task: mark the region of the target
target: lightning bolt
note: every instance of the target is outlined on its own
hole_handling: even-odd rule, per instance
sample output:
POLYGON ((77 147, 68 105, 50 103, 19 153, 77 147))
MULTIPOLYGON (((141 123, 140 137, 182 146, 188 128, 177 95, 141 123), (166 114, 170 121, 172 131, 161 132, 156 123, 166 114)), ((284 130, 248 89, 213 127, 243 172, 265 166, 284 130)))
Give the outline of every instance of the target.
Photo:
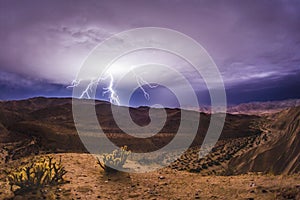
POLYGON ((97 87, 99 80, 92 79, 86 88, 82 93, 80 97, 80 98, 84 98, 85 96, 89 99, 91 99, 89 92, 92 92, 94 87, 97 87))
POLYGON ((67 88, 72 88, 76 87, 80 84, 81 80, 73 80, 70 86, 67 86, 67 88))
POLYGON ((151 88, 155 88, 159 85, 152 85, 146 81, 140 76, 139 76, 135 73, 134 72, 136 79, 137 83, 139 87, 142 91, 144 93, 144 97, 148 100, 150 100, 150 96, 148 92, 147 93, 143 86, 144 85, 146 85, 151 88))
MULTIPOLYGON (((106 76, 105 77, 101 77, 97 79, 92 79, 86 87, 79 98, 82 99, 82 98, 86 98, 91 99, 90 92, 92 92, 95 86, 96 87, 97 87, 100 81, 107 80, 109 77, 109 84, 108 86, 103 88, 104 92, 103 90, 102 96, 103 96, 108 93, 109 93, 109 99, 110 103, 118 105, 120 105, 120 101, 118 96, 115 90, 114 89, 114 78, 112 74, 113 73, 106 72, 106 76)), ((136 81, 138 86, 142 91, 144 95, 145 99, 150 100, 150 96, 148 92, 145 90, 144 85, 146 85, 151 88, 155 88, 159 85, 154 85, 149 83, 142 78, 142 77, 138 75, 132 70, 135 76, 136 81)), ((82 80, 73 80, 70 86, 67 86, 67 88, 71 88, 78 87, 82 80)))
MULTIPOLYGON (((110 74, 109 72, 108 77, 110 77, 110 79, 109 86, 102 89, 105 91, 101 94, 103 95, 107 93, 110 93, 109 98, 110 102, 113 104, 120 105, 120 102, 118 96, 114 90, 113 87, 114 79, 111 73, 110 74)), ((104 80, 107 79, 106 77, 104 80)))

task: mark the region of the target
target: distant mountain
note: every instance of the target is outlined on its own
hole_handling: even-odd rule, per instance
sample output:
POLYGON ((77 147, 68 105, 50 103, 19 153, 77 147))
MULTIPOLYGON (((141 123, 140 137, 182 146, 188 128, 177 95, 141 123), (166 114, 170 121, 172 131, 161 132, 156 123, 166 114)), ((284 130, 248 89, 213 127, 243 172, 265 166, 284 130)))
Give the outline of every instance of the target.
POLYGON ((284 109, 292 107, 300 106, 300 99, 290 99, 292 100, 273 101, 261 102, 257 102, 243 103, 238 105, 232 106, 228 106, 227 112, 230 113, 237 114, 235 113, 246 114, 260 114, 273 113, 278 112, 284 109))
MULTIPOLYGON (((275 101, 255 102, 243 103, 235 105, 227 105, 227 113, 236 114, 261 115, 262 115, 270 113, 274 113, 279 112, 287 108, 296 107, 296 106, 300 106, 300 99, 290 99, 288 100, 275 101)), ((207 113, 211 113, 211 106, 204 105, 200 105, 200 107, 185 107, 184 109, 197 111, 207 113)))
MULTIPOLYGON (((15 142, 22 142, 23 147, 26 142, 32 146, 33 142, 36 148, 43 151, 82 152, 87 152, 78 135, 74 124, 72 112, 72 99, 68 98, 47 98, 39 97, 25 100, 0 102, 0 122, 2 125, 0 136, 0 143, 15 142)), ((147 145, 139 145, 146 141, 141 138, 134 138, 124 133, 117 125, 112 114, 110 103, 103 101, 96 101, 96 111, 100 125, 104 131, 109 136, 114 136, 110 139, 118 145, 124 145, 124 143, 136 151, 153 151, 169 143, 177 132, 180 122, 182 112, 187 112, 190 122, 197 120, 198 113, 194 111, 188 111, 177 109, 166 109, 167 115, 166 123, 159 133, 154 136, 147 139, 147 145), (122 141, 119 137, 123 137, 122 141)), ((221 139, 241 137, 258 134, 260 129, 250 128, 254 122, 260 118, 256 116, 232 115, 227 115, 223 131, 221 135, 221 139)), ((149 113, 149 107, 129 108, 115 106, 121 117, 128 108, 133 121, 139 125, 143 126, 150 122, 149 113)), ((193 145, 198 145, 202 143, 209 125, 210 119, 210 114, 200 113, 200 122, 197 135, 193 145)), ((184 127, 183 131, 188 134, 190 127, 184 127)), ((157 118, 164 117, 156 115, 157 118)), ((90 102, 85 100, 85 104, 90 102)), ((26 155, 26 150, 22 154, 26 155)), ((136 132, 139 130, 131 130, 136 132)), ((15 150, 11 149, 12 153, 15 150)))

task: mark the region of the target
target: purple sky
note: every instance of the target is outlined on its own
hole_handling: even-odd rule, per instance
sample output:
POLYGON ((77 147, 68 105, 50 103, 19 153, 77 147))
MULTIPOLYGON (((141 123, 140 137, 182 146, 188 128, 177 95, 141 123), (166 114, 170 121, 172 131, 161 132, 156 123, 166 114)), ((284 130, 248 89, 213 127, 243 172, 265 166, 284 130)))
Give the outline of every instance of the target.
MULTIPOLYGON (((300 1, 296 0, 284 1, 263 1, 259 0, 249 1, 200 1, 196 0, 126 1, 65 1, 22 1, 0 0, 0 36, 1 40, 0 53, 0 86, 1 90, 0 99, 24 98, 37 95, 54 96, 67 96, 71 94, 70 90, 64 89, 75 77, 83 61, 89 52, 100 42, 115 33, 136 27, 153 26, 174 29, 192 37, 206 49, 218 66, 225 83, 229 103, 283 99, 290 98, 300 98, 299 82, 300 68, 300 1)), ((204 91, 202 97, 206 99, 204 91)), ((194 79, 191 73, 190 79, 194 79)))

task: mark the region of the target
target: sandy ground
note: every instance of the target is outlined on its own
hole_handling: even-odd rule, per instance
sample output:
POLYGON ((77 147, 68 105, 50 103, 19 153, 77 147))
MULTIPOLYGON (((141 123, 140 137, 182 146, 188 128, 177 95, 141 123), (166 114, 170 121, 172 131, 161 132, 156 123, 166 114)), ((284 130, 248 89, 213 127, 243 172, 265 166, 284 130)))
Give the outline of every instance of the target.
MULTIPOLYGON (((153 172, 139 174, 131 173, 119 173, 112 175, 106 175, 101 168, 97 165, 94 156, 87 154, 83 154, 69 153, 67 154, 54 154, 53 156, 58 159, 61 156, 63 164, 68 172, 65 176, 68 183, 54 187, 48 188, 21 196, 14 196, 10 190, 3 173, 1 171, 0 190, 0 199, 102 199, 191 199, 287 199, 300 199, 300 175, 282 175, 278 176, 251 174, 236 176, 204 176, 200 174, 174 170, 169 168, 161 169, 157 171, 153 172)), ((8 167, 18 163, 12 163, 1 168, 8 167)))

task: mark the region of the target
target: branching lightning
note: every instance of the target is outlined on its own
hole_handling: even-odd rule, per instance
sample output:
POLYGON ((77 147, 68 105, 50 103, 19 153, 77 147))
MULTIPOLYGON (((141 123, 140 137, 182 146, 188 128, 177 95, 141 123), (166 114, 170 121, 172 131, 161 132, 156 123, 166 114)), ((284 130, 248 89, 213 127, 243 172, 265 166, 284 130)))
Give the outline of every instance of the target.
POLYGON ((67 86, 67 88, 72 88, 76 87, 80 84, 81 80, 76 81, 78 80, 73 80, 70 86, 67 86))
POLYGON ((109 98, 110 102, 113 104, 120 105, 120 102, 118 96, 113 88, 114 80, 114 79, 111 73, 108 74, 108 75, 110 78, 109 86, 102 89, 104 90, 102 94, 103 95, 107 93, 110 93, 109 98))
POLYGON ((143 87, 143 85, 146 85, 151 88, 155 88, 158 86, 156 85, 152 85, 143 79, 142 77, 135 74, 136 80, 139 87, 143 92, 144 93, 144 97, 148 100, 150 100, 150 96, 148 92, 146 92, 146 91, 143 87))
MULTIPOLYGON (((93 91, 94 87, 97 87, 100 81, 107 80, 109 77, 109 84, 108 86, 103 88, 104 92, 103 90, 102 96, 109 93, 109 99, 110 103, 118 105, 120 105, 120 101, 116 91, 115 92, 114 85, 114 78, 112 74, 113 73, 106 72, 107 75, 105 77, 101 77, 97 79, 92 79, 86 87, 79 98, 84 98, 91 99, 90 93, 93 91)), ((135 76, 138 87, 141 89, 144 95, 145 99, 150 100, 150 96, 143 86, 146 85, 151 88, 155 88, 158 86, 156 85, 152 85, 146 81, 140 76, 138 75, 132 70, 135 76)), ((71 88, 78 87, 82 81, 83 80, 73 80, 70 86, 67 86, 67 88, 71 88)))
POLYGON ((82 93, 80 97, 80 98, 84 98, 85 97, 89 99, 91 98, 89 92, 92 92, 93 91, 93 87, 97 87, 98 83, 98 80, 96 80, 92 79, 86 88, 82 93))

